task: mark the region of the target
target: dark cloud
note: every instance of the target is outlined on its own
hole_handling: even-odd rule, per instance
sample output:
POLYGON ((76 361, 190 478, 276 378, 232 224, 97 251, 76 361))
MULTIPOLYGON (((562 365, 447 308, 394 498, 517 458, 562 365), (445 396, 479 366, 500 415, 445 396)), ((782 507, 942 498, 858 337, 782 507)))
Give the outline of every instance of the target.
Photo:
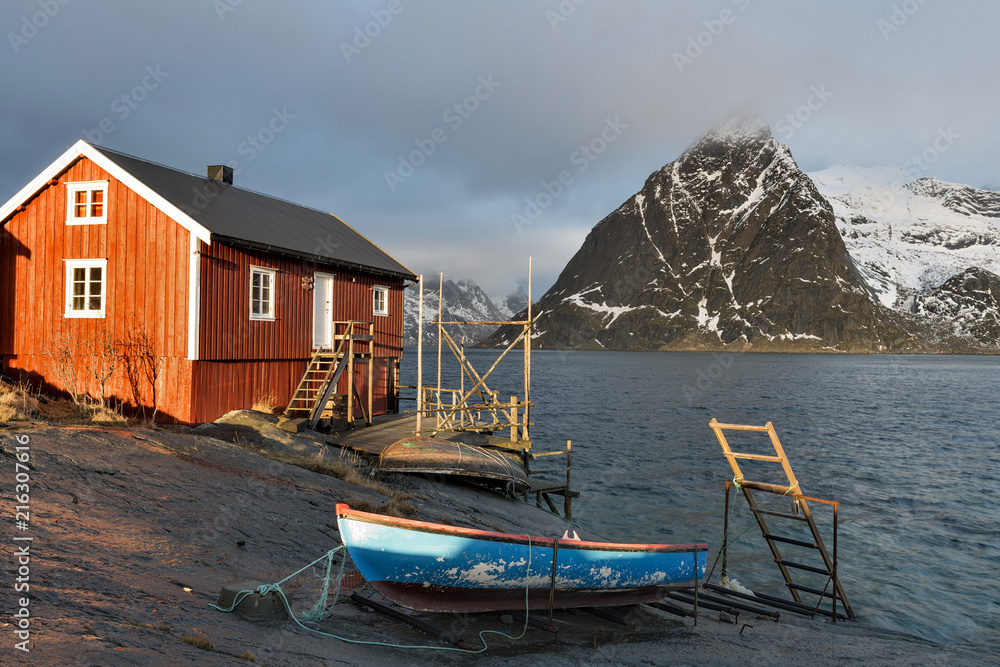
POLYGON ((113 124, 100 139, 106 146, 199 174, 207 163, 239 161, 238 184, 337 213, 417 271, 474 278, 497 294, 524 280, 528 255, 534 256, 536 294, 551 283, 592 225, 640 188, 648 173, 670 161, 711 126, 739 109, 761 114, 807 170, 839 163, 900 164, 930 145, 942 127, 961 136, 927 173, 974 185, 1000 182, 1000 132, 995 121, 1000 48, 993 35, 1000 13, 996 3, 847 0, 835 3, 726 0, 677 2, 557 0, 468 3, 407 0, 339 3, 187 0, 158 3, 68 0, 9 0, 0 6, 2 98, 0 102, 0 200, 12 195, 75 140, 113 124), (563 173, 573 178, 519 233, 512 220, 563 173), (276 113, 295 116, 261 151, 250 144, 276 113), (600 141, 611 125, 620 128, 613 141, 600 141))

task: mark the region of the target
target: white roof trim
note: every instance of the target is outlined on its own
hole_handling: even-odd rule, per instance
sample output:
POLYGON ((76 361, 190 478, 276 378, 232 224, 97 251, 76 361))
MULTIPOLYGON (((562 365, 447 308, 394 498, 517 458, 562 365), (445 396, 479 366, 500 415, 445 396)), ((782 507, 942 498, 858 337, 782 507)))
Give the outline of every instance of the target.
POLYGON ((44 187, 78 158, 82 156, 88 158, 173 220, 189 231, 192 235, 208 244, 211 244, 211 234, 209 230, 126 171, 84 140, 79 140, 0 208, 0 224, 11 216, 15 210, 44 187))

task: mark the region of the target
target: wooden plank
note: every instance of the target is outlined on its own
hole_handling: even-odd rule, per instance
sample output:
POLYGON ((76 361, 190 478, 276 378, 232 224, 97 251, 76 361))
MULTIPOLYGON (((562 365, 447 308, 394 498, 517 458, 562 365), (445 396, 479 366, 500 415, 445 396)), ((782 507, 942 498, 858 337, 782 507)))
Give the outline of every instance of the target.
POLYGON ((760 432, 768 432, 768 426, 762 426, 742 425, 718 423, 713 419, 710 425, 714 428, 729 430, 749 431, 760 432))
POLYGON ((761 455, 745 453, 738 453, 730 451, 728 452, 724 452, 724 456, 742 459, 762 461, 773 462, 777 462, 779 463, 783 461, 782 457, 767 455, 761 455))

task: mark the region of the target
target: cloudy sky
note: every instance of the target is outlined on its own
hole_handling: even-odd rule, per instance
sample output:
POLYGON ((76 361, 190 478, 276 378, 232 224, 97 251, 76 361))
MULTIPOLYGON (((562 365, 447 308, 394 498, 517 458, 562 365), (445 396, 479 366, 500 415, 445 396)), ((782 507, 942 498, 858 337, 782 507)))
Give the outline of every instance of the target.
POLYGON ((526 282, 528 255, 534 256, 534 297, 550 286, 591 227, 640 188, 647 175, 675 158, 694 140, 732 113, 760 113, 807 172, 839 163, 900 166, 931 148, 942 131, 954 140, 920 170, 926 175, 982 187, 1000 184, 1000 39, 1000 3, 984 0, 785 0, 548 0, 495 2, 244 0, 4 0, 0 7, 0 84, 0 201, 5 201, 79 138, 200 175, 207 164, 230 163, 238 168, 235 184, 335 213, 418 273, 476 279, 491 295, 501 295, 526 282))

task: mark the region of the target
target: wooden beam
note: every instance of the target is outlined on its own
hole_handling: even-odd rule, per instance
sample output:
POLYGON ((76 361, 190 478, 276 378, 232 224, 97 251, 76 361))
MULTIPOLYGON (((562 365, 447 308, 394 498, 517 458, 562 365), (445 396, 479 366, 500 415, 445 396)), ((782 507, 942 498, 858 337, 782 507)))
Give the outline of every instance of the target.
POLYGON ((417 364, 417 404, 416 435, 420 437, 422 426, 423 401, 422 392, 422 360, 423 338, 423 275, 418 276, 419 290, 418 321, 417 364))

